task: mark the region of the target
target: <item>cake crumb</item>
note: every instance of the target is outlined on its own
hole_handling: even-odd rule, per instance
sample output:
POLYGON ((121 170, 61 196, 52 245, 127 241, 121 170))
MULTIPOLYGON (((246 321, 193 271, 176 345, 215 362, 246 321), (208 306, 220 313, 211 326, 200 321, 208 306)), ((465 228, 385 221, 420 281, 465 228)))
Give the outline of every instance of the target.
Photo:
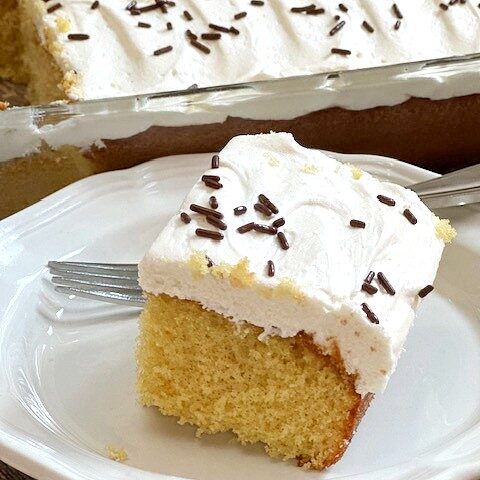
POLYGON ((128 459, 128 457, 127 453, 124 448, 121 448, 115 447, 111 445, 107 445, 106 448, 109 458, 117 462, 123 463, 124 462, 128 459))
POLYGON ((230 282, 233 287, 242 288, 249 287, 253 285, 255 278, 255 274, 249 270, 249 262, 247 258, 243 258, 240 262, 231 269, 230 276, 230 282))
POLYGON ((55 20, 56 25, 59 32, 64 33, 68 32, 70 29, 70 24, 69 20, 63 17, 57 17, 55 20))
POLYGON ((257 286, 257 290, 260 294, 269 299, 276 298, 292 298, 301 304, 305 299, 305 295, 295 283, 293 280, 286 278, 274 287, 257 286))
POLYGON ((318 173, 318 171, 319 171, 317 166, 311 164, 307 164, 303 166, 301 170, 304 173, 314 175, 318 173))
POLYGON ((451 243, 454 238, 455 238, 457 234, 455 229, 451 225, 449 219, 439 219, 437 216, 437 223, 435 227, 437 237, 445 243, 451 243))
POLYGON ((10 103, 5 101, 0 101, 0 111, 4 111, 8 109, 10 105, 10 103))
POLYGON ((363 175, 363 171, 359 168, 356 166, 352 164, 349 165, 352 173, 352 175, 355 180, 359 180, 362 176, 363 175))
POLYGON ((275 167, 279 166, 279 161, 276 157, 271 154, 266 152, 265 154, 264 152, 264 157, 268 160, 268 164, 273 167, 275 167))

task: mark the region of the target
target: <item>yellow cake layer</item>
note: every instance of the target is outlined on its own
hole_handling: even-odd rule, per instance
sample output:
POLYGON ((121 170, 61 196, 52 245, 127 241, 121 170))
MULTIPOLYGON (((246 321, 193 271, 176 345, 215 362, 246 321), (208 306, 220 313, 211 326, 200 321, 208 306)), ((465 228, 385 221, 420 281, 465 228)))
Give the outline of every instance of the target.
POLYGON ((360 397, 354 390, 354 378, 346 374, 337 359, 320 353, 307 335, 298 335, 294 338, 269 337, 265 342, 257 338, 263 330, 247 323, 240 327, 215 312, 205 310, 197 303, 161 295, 150 297, 140 320, 140 334, 137 352, 138 372, 138 391, 142 405, 158 407, 163 414, 179 417, 179 422, 197 425, 200 433, 214 433, 232 430, 241 443, 264 442, 266 451, 272 456, 297 459, 298 464, 307 468, 322 469, 337 461, 344 451, 370 399, 360 397))

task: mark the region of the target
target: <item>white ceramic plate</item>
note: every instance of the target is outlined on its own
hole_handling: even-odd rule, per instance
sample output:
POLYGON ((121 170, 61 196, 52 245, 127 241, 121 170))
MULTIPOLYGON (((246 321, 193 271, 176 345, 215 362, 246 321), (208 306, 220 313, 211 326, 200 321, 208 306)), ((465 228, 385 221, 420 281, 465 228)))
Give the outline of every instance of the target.
MULTIPOLYGON (((55 294, 47 279, 45 265, 49 259, 112 262, 137 262, 202 171, 207 167, 210 155, 194 155, 157 160, 129 170, 103 174, 80 181, 0 223, 0 459, 35 477, 52 479, 133 480, 165 479, 174 476, 199 480, 290 479, 453 479, 472 480, 480 477, 480 217, 479 207, 462 207, 441 213, 451 218, 459 234, 456 242, 446 250, 433 293, 422 305, 397 370, 384 394, 376 397, 343 459, 326 472, 305 472, 289 463, 268 458, 260 445, 242 447, 228 434, 195 438, 193 427, 177 425, 175 419, 160 416, 154 409, 141 408, 136 402, 134 351, 138 311, 55 294), (105 448, 108 444, 126 449, 130 459, 123 465, 107 458, 105 448)), ((434 174, 396 161, 369 156, 339 156, 379 176, 403 184, 430 179, 434 174)))

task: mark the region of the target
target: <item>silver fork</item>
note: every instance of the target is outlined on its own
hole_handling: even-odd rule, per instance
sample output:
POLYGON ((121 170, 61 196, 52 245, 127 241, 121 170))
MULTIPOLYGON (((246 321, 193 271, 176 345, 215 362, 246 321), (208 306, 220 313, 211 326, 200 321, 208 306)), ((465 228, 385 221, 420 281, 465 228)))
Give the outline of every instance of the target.
POLYGON ((145 301, 142 290, 138 283, 138 266, 134 264, 114 264, 79 262, 66 262, 50 261, 47 265, 52 276, 51 280, 55 287, 56 291, 65 294, 112 303, 133 306, 144 307, 145 301))
MULTIPOLYGON (((141 288, 138 283, 138 268, 136 264, 113 264, 78 262, 65 262, 49 261, 48 267, 52 276, 52 283, 56 285, 55 290, 62 293, 112 303, 143 307, 146 302, 141 288)), ((442 176, 429 181, 416 184, 408 187, 416 192, 424 202, 431 208, 438 208, 480 202, 480 164, 442 176)))

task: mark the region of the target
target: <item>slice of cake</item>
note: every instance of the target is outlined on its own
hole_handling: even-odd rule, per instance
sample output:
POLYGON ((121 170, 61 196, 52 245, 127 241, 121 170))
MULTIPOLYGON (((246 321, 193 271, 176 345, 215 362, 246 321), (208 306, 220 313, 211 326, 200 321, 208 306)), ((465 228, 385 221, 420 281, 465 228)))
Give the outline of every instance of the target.
POLYGON ((345 450, 373 394, 383 391, 394 369, 420 299, 430 292, 444 245, 455 235, 451 226, 433 215, 412 191, 393 184, 382 182, 354 167, 342 164, 318 151, 302 148, 289 133, 275 133, 232 138, 187 196, 178 213, 169 222, 140 265, 140 282, 149 299, 141 317, 138 350, 138 391, 142 403, 197 426, 201 434, 232 430, 241 442, 263 442, 269 455, 296 459, 299 465, 320 470, 336 462, 345 450))

